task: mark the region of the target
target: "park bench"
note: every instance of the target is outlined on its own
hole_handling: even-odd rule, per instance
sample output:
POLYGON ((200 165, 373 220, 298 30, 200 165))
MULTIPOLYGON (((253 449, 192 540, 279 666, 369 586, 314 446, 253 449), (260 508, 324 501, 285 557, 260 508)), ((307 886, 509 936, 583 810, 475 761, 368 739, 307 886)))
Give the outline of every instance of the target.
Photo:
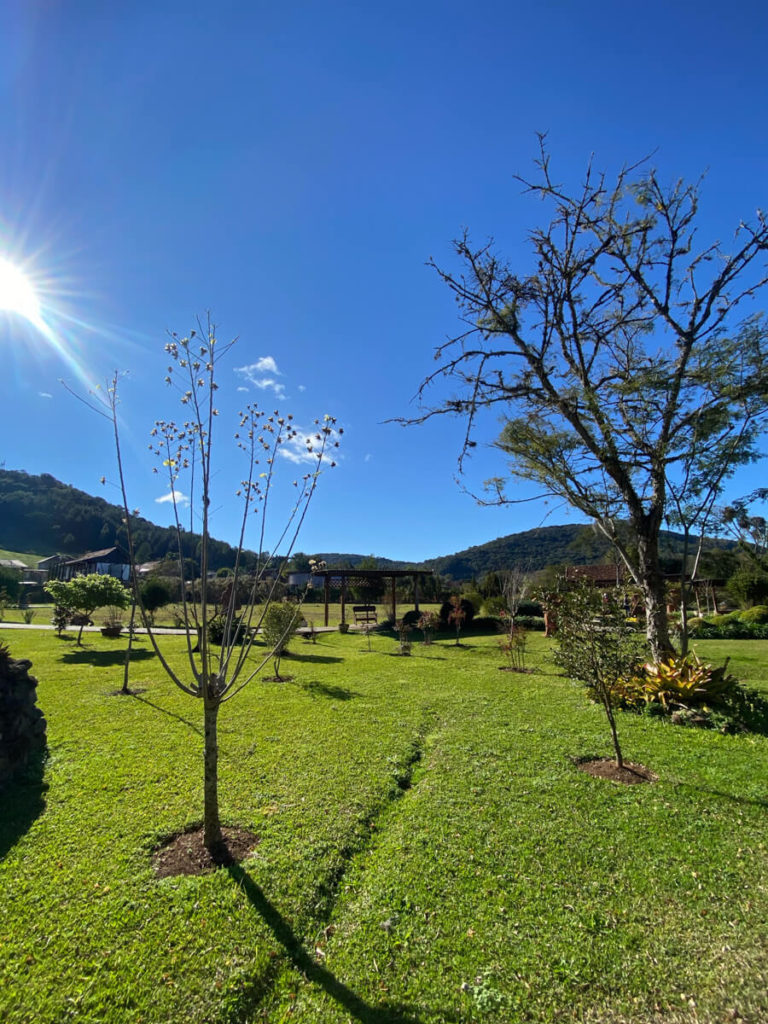
POLYGON ((377 614, 375 605, 359 605, 353 607, 355 624, 363 624, 378 623, 377 614))

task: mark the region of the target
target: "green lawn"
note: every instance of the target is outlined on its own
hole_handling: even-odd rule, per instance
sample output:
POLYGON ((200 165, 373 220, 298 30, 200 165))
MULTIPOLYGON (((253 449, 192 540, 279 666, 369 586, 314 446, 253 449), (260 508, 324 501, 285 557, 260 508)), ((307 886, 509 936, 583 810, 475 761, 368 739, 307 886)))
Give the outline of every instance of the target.
MULTIPOLYGON (((283 665, 296 679, 285 685, 256 681, 221 711, 222 816, 257 831, 261 843, 242 867, 198 878, 154 879, 149 854, 158 839, 201 818, 200 706, 167 684, 145 641, 139 645, 133 682, 146 688, 137 699, 109 696, 120 683, 123 643, 89 633, 84 651, 48 632, 2 630, 15 656, 32 658, 51 748, 43 782, 4 793, 0 825, 0 1020, 9 1024, 76 1022, 422 1022, 750 1022, 768 1019, 768 738, 691 730, 641 716, 619 716, 625 754, 659 774, 655 785, 621 787, 580 773, 572 759, 611 752, 603 715, 577 687, 555 674, 542 636, 531 638, 532 676, 501 672, 493 638, 470 638, 464 647, 442 642, 399 659, 394 640, 373 636, 371 654, 363 636, 324 634, 315 645, 298 642, 283 665)), ((707 659, 731 654, 733 670, 768 693, 767 642, 700 643, 707 659)), ((180 654, 181 640, 172 636, 167 649, 180 654)))

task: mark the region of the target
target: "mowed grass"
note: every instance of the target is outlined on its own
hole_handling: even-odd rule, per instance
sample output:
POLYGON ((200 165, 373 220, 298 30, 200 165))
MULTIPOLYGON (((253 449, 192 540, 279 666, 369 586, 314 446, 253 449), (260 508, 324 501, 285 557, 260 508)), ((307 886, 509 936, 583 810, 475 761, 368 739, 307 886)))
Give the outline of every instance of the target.
MULTIPOLYGON (((222 818, 258 832, 261 843, 241 867, 196 878, 154 879, 149 855, 158 840, 201 819, 201 708, 166 682, 145 641, 139 644, 131 682, 146 689, 136 698, 110 696, 122 681, 123 643, 89 633, 85 650, 49 633, 2 631, 15 656, 32 658, 51 749, 42 785, 19 787, 0 796, 0 1020, 7 1022, 342 1022, 567 1021, 620 1022, 765 1020, 768 1016, 768 738, 682 729, 659 720, 621 714, 619 725, 627 757, 653 768, 660 781, 626 788, 580 773, 573 759, 611 753, 604 717, 547 659, 548 640, 531 637, 531 676, 503 672, 493 638, 470 637, 460 648, 445 640, 401 659, 393 639, 355 635, 323 634, 315 645, 297 641, 281 668, 296 677, 289 683, 254 682, 220 713, 222 818)), ((745 641, 699 645, 711 661, 731 654, 733 671, 768 693, 767 643, 745 641)), ((182 638, 163 641, 174 659, 182 656, 182 638)))

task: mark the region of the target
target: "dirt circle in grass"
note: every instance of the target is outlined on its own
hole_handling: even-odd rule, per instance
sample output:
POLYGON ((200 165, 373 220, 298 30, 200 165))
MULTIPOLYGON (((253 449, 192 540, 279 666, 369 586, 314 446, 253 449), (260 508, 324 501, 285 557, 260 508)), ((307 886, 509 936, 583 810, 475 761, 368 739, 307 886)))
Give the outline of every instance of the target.
POLYGON ((625 762, 622 768, 618 768, 613 758, 591 758, 576 762, 577 768, 593 776, 628 785, 657 781, 658 776, 644 765, 629 762, 625 762))
POLYGON ((259 837, 248 830, 230 827, 222 827, 223 841, 214 856, 203 844, 203 829, 202 825, 194 829, 173 836, 154 851, 152 861, 156 876, 160 878, 181 875, 201 875, 223 866, 230 866, 240 862, 253 851, 259 842, 259 837))

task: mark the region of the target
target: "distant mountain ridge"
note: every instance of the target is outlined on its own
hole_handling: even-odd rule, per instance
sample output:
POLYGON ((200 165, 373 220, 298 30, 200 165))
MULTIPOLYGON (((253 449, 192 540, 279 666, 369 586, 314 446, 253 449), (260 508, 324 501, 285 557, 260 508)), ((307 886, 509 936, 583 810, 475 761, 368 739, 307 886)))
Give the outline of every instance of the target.
MULTIPOLYGON (((74 556, 126 542, 122 508, 63 483, 48 474, 36 476, 20 471, 0 469, 0 548, 23 552, 68 553, 74 556)), ((609 561, 611 552, 609 542, 586 523, 541 527, 501 537, 451 554, 418 562, 399 561, 377 556, 335 552, 312 552, 314 558, 325 560, 329 566, 354 567, 372 558, 380 568, 401 569, 413 568, 430 569, 460 582, 519 565, 533 572, 557 564, 586 565, 609 561)), ((137 518, 135 536, 137 562, 148 562, 177 554, 177 540, 174 528, 157 526, 144 518, 137 518)), ((682 536, 664 531, 661 540, 662 557, 672 572, 682 550, 682 536)), ((232 567, 236 549, 225 542, 212 540, 210 568, 232 567)), ((733 542, 714 539, 708 544, 708 573, 719 575, 717 565, 734 546, 733 542)), ((184 533, 184 556, 194 558, 200 536, 184 533)), ((246 563, 256 555, 249 551, 246 563)))

